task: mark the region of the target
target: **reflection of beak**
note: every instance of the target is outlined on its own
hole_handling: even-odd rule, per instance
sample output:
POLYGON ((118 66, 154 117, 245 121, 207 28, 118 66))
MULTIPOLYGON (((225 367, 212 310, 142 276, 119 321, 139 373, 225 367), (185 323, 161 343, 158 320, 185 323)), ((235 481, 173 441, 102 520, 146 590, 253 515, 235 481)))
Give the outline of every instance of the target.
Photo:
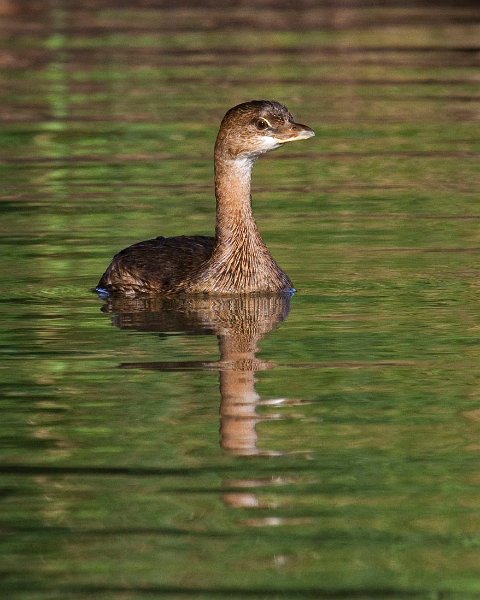
POLYGON ((283 143, 300 140, 307 139, 314 136, 315 132, 309 127, 305 125, 291 122, 283 129, 277 133, 277 140, 279 143, 283 143))

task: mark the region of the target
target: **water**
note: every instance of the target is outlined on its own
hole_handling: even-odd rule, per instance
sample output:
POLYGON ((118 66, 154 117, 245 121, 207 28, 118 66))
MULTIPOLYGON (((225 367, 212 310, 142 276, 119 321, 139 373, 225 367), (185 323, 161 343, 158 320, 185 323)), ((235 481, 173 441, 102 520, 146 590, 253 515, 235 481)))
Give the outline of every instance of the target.
POLYGON ((479 11, 475 3, 376 3, 240 5, 218 8, 186 2, 174 8, 159 2, 77 2, 23 3, 0 1, 1 130, 1 418, 0 441, 2 598, 336 598, 471 598, 480 596, 479 435, 480 431, 479 176, 479 11), (266 97, 282 100, 299 120, 315 128, 316 138, 284 148, 260 161, 254 171, 254 210, 266 242, 299 291, 293 298, 172 302, 103 302, 90 292, 115 251, 135 241, 158 235, 213 232, 212 145, 224 110, 243 100, 266 97))

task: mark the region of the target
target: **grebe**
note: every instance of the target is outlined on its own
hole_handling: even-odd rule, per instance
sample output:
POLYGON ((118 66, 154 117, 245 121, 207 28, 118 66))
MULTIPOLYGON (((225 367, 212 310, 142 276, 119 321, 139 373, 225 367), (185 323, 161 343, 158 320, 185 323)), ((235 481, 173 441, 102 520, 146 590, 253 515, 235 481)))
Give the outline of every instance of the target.
POLYGON ((196 236, 159 237, 129 246, 117 254, 101 278, 96 289, 101 295, 116 294, 131 296, 142 294, 238 294, 293 291, 292 282, 276 263, 262 239, 254 219, 251 206, 251 174, 254 162, 261 155, 285 143, 309 138, 315 135, 313 129, 295 122, 287 107, 275 101, 255 100, 240 104, 230 109, 222 120, 216 142, 214 155, 216 210, 216 237, 196 236))

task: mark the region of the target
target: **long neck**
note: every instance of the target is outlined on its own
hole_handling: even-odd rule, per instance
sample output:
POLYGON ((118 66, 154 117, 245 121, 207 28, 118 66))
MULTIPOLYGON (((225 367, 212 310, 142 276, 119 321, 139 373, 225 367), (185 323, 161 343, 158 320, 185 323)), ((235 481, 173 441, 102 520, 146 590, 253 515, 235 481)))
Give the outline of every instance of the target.
POLYGON ((218 245, 230 244, 239 240, 248 241, 264 245, 254 219, 251 204, 251 176, 254 160, 247 158, 225 158, 217 147, 215 154, 215 190, 217 206, 216 213, 216 237, 218 245))
POLYGON ((236 158, 228 152, 224 133, 218 136, 215 151, 215 188, 217 204, 216 227, 216 243, 210 258, 202 264, 190 282, 181 290, 196 293, 217 293, 228 294, 277 291, 291 289, 292 285, 288 277, 277 265, 262 239, 253 217, 251 203, 251 174, 254 160, 250 158, 236 158))

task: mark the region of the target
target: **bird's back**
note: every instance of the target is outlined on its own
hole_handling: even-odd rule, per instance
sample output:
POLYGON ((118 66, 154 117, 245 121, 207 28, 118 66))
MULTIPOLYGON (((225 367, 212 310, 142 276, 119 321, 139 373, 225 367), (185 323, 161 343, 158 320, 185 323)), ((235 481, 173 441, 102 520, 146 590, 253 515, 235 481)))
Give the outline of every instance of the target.
POLYGON ((178 236, 174 237, 160 237, 140 242, 126 248, 114 256, 109 266, 101 278, 97 286, 98 292, 121 293, 125 295, 134 295, 140 293, 158 292, 165 293, 176 290, 183 281, 187 281, 212 254, 215 243, 215 238, 206 236, 178 236))

